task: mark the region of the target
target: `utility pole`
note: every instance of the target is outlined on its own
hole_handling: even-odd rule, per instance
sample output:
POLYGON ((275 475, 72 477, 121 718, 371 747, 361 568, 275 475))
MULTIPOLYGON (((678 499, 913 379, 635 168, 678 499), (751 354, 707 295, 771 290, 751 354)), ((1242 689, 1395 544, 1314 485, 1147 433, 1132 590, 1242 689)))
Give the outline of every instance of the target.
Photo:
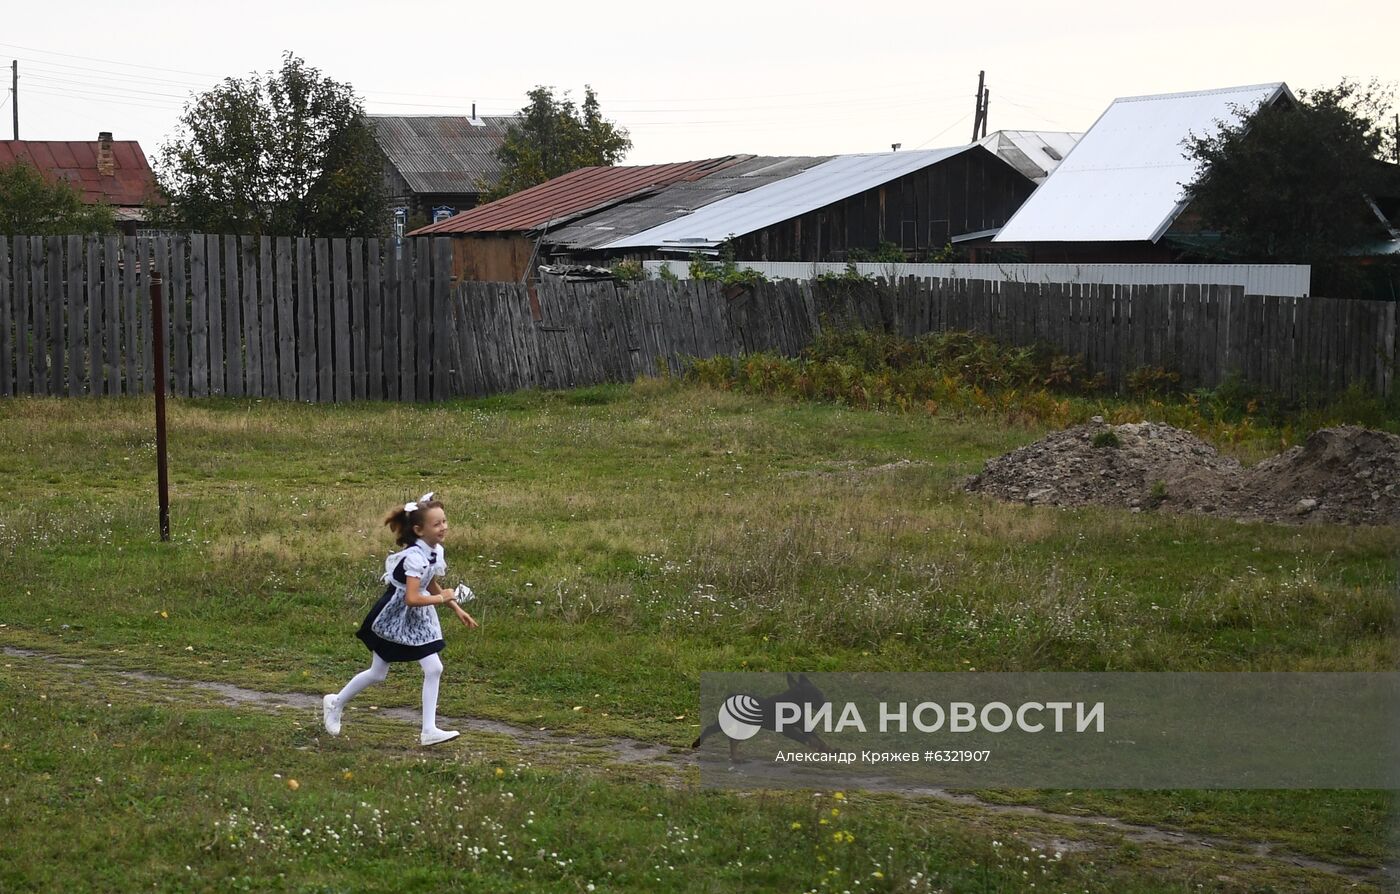
POLYGON ((1400 113, 1395 114, 1395 146, 1394 148, 1395 162, 1400 165, 1400 113))
POLYGON ((12 102, 13 124, 13 140, 19 140, 18 88, 18 59, 12 61, 12 102))
POLYGON ((984 90, 981 106, 981 137, 985 138, 987 134, 988 111, 990 91, 988 88, 984 90))
POLYGON ((982 119, 983 107, 983 99, 985 76, 985 71, 979 71, 979 79, 976 99, 974 121, 971 142, 977 142, 982 119))

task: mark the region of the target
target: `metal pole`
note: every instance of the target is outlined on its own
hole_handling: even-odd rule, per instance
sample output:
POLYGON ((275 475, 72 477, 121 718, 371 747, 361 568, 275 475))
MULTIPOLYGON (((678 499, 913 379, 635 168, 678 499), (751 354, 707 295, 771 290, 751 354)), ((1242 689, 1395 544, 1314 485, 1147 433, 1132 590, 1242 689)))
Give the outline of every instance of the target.
POLYGON ((12 61, 12 103, 13 125, 13 139, 19 141, 18 89, 18 59, 12 61))
POLYGON ((165 348, 163 326, 162 278, 160 272, 152 272, 150 289, 154 360, 157 457, 158 469, 160 541, 167 542, 170 538, 169 499, 165 403, 166 375, 165 348))

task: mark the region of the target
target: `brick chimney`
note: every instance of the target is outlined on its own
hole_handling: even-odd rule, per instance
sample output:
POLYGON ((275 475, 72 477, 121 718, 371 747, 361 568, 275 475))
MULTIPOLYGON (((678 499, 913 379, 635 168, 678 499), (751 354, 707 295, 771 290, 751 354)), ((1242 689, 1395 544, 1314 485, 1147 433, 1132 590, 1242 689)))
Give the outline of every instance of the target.
POLYGON ((113 137, 111 132, 100 132, 98 141, 97 162, 98 173, 103 176, 114 176, 115 172, 114 154, 112 148, 113 137))

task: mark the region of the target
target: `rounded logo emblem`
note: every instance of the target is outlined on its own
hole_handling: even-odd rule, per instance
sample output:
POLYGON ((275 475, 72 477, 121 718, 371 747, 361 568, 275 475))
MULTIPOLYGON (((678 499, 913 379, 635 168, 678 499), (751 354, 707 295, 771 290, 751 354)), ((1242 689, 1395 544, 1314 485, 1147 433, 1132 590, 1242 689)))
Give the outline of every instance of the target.
POLYGON ((718 712, 718 722, 722 730, 730 739, 740 741, 748 739, 757 733, 761 727, 763 717, 761 707, 757 699, 750 695, 741 694, 731 696, 723 703, 718 712))

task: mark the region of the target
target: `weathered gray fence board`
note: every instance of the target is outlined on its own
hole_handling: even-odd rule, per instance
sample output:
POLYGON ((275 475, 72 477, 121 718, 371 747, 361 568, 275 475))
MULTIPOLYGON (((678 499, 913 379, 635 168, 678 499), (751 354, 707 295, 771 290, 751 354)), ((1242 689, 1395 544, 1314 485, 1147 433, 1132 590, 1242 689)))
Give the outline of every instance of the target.
POLYGON ((49 362, 50 302, 46 258, 45 241, 43 237, 30 237, 30 317, 34 335, 31 352, 31 380, 34 393, 46 396, 49 392, 49 381, 48 366, 49 362))
POLYGON ((432 398, 436 401, 444 400, 453 393, 450 379, 451 353, 449 347, 452 337, 448 314, 452 282, 452 248, 450 238, 438 237, 431 240, 433 254, 432 307, 433 346, 432 361, 432 398))
POLYGON ((367 396, 372 399, 380 400, 385 397, 383 366, 384 351, 382 313, 383 269, 381 265, 380 242, 376 237, 367 240, 368 269, 365 293, 366 384, 367 396))
POLYGON ((352 392, 353 399, 363 399, 367 397, 366 323, 365 269, 363 253, 364 247, 362 238, 352 238, 349 243, 350 329, 352 392))
POLYGON ((257 240, 250 236, 240 236, 238 242, 241 271, 241 305, 242 337, 245 354, 244 378, 246 383, 246 393, 251 396, 264 396, 262 350, 262 323, 259 312, 258 292, 260 288, 257 266, 257 240))
POLYGON ((295 249, 290 237, 275 237, 273 248, 275 274, 274 283, 277 311, 276 315, 278 355, 277 370, 279 396, 286 400, 300 399, 297 342, 299 319, 294 298, 293 261, 295 249))
POLYGON ((207 284, 210 394, 217 396, 227 393, 227 359, 224 335, 226 302, 222 286, 222 243, 219 236, 211 235, 206 237, 206 262, 207 284))
POLYGON ((32 394, 31 357, 30 342, 33 330, 29 315, 30 303, 29 294, 28 239, 18 235, 10 243, 12 262, 11 314, 14 328, 13 350, 15 371, 14 376, 14 394, 32 394))
POLYGON ((82 239, 75 235, 66 236, 65 298, 66 304, 66 386, 60 393, 71 395, 81 394, 84 389, 84 372, 87 362, 84 346, 85 323, 84 318, 84 288, 82 239))
POLYGON ((13 281, 10 270, 10 260, 11 256, 8 239, 0 234, 0 396, 11 396, 15 394, 15 380, 12 370, 14 336, 12 332, 23 334, 23 327, 14 327, 12 306, 13 302, 13 281))
MULTIPOLYGON (((86 381, 82 393, 96 396, 104 393, 102 366, 103 349, 102 344, 103 333, 100 243, 94 239, 85 241, 83 246, 86 265, 86 273, 82 287, 82 299, 84 307, 86 342, 86 381)), ((0 338, 3 338, 5 322, 0 319, 0 338)), ((3 276, 4 261, 0 261, 0 276, 3 276)))
POLYGON ((137 293, 136 297, 138 322, 138 368, 141 381, 141 393, 150 394, 154 392, 154 332, 149 290, 150 278, 154 263, 153 252, 154 246, 150 238, 137 237, 138 264, 137 293))
POLYGON ((432 305, 432 251, 431 240, 416 240, 413 279, 415 296, 413 318, 415 329, 415 350, 405 370, 412 370, 416 377, 415 388, 416 400, 429 400, 431 396, 432 346, 432 330, 433 322, 432 305))
POLYGON ((399 333, 402 318, 399 296, 399 288, 402 266, 396 250, 391 242, 383 260, 384 270, 384 284, 382 292, 382 319, 383 331, 382 354, 382 370, 386 389, 385 398, 396 401, 402 398, 399 373, 400 363, 401 339, 399 333))
POLYGON ((296 340, 297 358, 297 398, 301 401, 311 402, 316 400, 317 386, 316 352, 317 336, 311 249, 311 238, 297 237, 295 241, 296 265, 295 293, 297 328, 296 340))
POLYGON ((188 250, 188 241, 186 237, 177 235, 171 239, 172 302, 173 374, 173 393, 187 396, 189 392, 189 370, 188 281, 186 275, 186 262, 188 250))
POLYGON ((353 398, 353 388, 351 372, 351 333, 349 288, 345 240, 330 240, 330 269, 332 280, 332 297, 334 360, 334 401, 345 402, 353 398))
MULTIPOLYGON (((170 253, 169 247, 170 241, 169 237, 161 236, 152 239, 154 269, 159 273, 162 285, 161 292, 161 321, 160 340, 164 355, 163 362, 165 381, 159 384, 168 395, 173 391, 172 383, 174 366, 171 360, 171 351, 173 344, 173 290, 170 253)), ((151 356, 153 366, 151 380, 154 388, 156 382, 154 376, 155 346, 153 341, 151 356)), ((156 331, 152 328, 153 339, 156 331)))
POLYGON ((415 317, 417 294, 414 278, 418 240, 405 240, 401 247, 399 285, 399 352, 396 358, 399 382, 399 400, 415 401, 417 392, 416 365, 414 359, 417 353, 417 331, 415 317))
POLYGON ((63 391, 64 344, 63 309, 63 279, 64 275, 62 254, 63 238, 55 235, 46 240, 45 282, 47 290, 46 318, 47 350, 39 352, 44 361, 45 394, 58 395, 63 391))
POLYGON ((331 262, 329 240, 317 237, 313 240, 314 292, 312 300, 315 310, 316 326, 315 357, 317 394, 314 399, 320 402, 331 402, 336 399, 335 389, 334 300, 331 290, 331 262))
POLYGON ((261 365, 260 379, 262 386, 260 394, 267 397, 284 396, 279 382, 277 328, 278 324, 274 283, 275 260, 272 237, 260 236, 257 243, 258 291, 257 299, 259 322, 257 337, 260 345, 261 365))

